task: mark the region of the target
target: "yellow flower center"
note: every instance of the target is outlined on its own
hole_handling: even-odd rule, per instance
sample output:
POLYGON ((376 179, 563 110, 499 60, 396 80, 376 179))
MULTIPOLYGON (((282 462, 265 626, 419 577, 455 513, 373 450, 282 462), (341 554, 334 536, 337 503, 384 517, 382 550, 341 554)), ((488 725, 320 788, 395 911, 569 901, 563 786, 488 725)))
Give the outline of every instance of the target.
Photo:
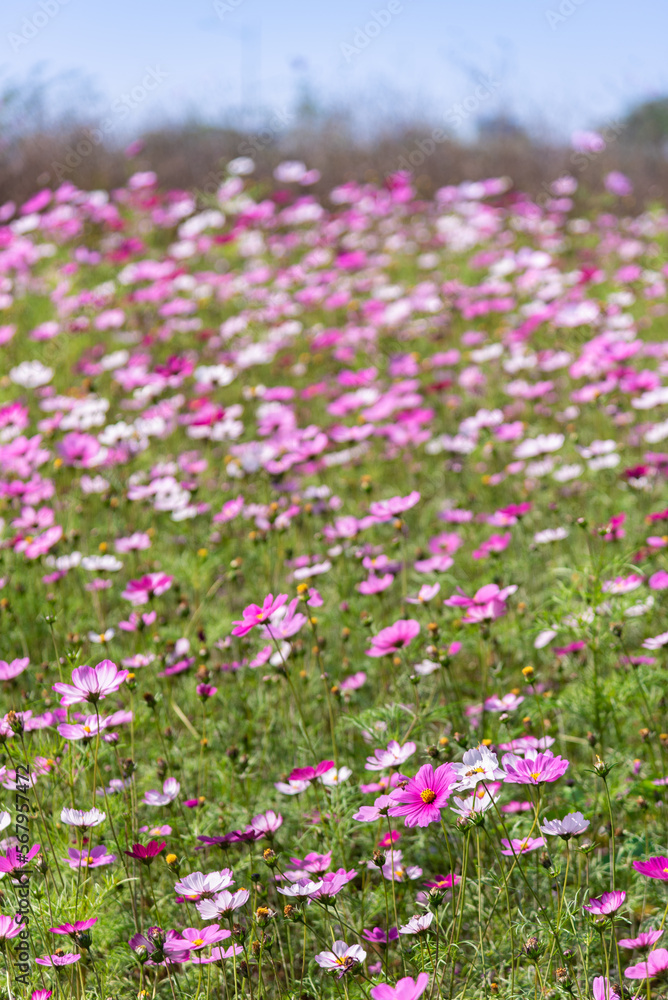
POLYGON ((83 728, 86 733, 90 733, 91 732, 91 728, 88 726, 84 725, 83 728))
POLYGON ((94 858, 92 856, 88 856, 85 860, 85 862, 84 863, 88 865, 94 862, 94 858))
POLYGON ((530 776, 531 776, 534 781, 538 781, 541 777, 541 773, 539 772, 532 772, 530 776))
POLYGON ((403 868, 400 868, 396 869, 394 874, 399 878, 402 878, 405 873, 404 869, 403 868))
POLYGON ((466 776, 472 776, 479 773, 484 773, 484 767, 478 766, 473 768, 466 772, 466 776))
POLYGON ((193 946, 200 946, 204 944, 204 940, 202 938, 198 938, 193 940, 191 942, 193 946))
POLYGON ((427 788, 420 793, 420 797, 425 804, 429 804, 433 802, 436 798, 436 793, 431 789, 427 788))

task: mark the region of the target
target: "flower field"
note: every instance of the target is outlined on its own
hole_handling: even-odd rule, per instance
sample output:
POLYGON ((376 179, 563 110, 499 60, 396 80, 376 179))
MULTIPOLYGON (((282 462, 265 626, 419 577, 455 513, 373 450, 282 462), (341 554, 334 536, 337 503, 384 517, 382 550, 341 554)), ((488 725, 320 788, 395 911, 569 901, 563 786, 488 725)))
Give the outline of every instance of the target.
POLYGON ((254 182, 252 160, 228 163, 215 198, 159 189, 153 173, 137 173, 115 191, 43 190, 23 205, 0 205, 0 744, 1 996, 214 1000, 337 997, 369 1000, 660 997, 668 974, 668 716, 667 712, 668 470, 668 213, 660 206, 629 216, 627 178, 611 173, 606 196, 591 197, 566 175, 537 204, 502 177, 440 189, 432 201, 419 200, 409 174, 395 174, 381 187, 346 182, 320 200, 308 192, 318 174, 295 161, 281 164, 273 187, 254 182))

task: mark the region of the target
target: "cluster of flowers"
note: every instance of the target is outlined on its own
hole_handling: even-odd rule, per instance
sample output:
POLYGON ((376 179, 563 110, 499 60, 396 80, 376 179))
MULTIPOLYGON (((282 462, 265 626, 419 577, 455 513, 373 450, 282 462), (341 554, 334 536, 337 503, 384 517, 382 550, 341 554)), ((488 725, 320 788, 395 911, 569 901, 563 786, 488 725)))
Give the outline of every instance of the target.
POLYGON ((541 991, 622 1000, 622 981, 642 980, 649 996, 668 965, 658 912, 668 871, 661 793, 667 782, 663 592, 668 590, 666 476, 668 346, 660 326, 666 313, 668 212, 630 213, 628 179, 611 174, 601 211, 570 176, 559 177, 538 204, 502 177, 444 187, 424 201, 407 173, 374 184, 342 183, 322 203, 309 191, 317 173, 294 161, 280 166, 274 186, 258 184, 250 158, 232 160, 210 205, 186 191, 161 191, 154 173, 138 170, 116 191, 80 191, 69 182, 0 211, 0 655, 4 703, 0 724, 0 782, 26 820, 13 828, 9 805, 0 813, 1 933, 9 992, 27 991, 17 959, 28 949, 33 1000, 51 995, 272 996, 339 991, 380 1000, 541 991))

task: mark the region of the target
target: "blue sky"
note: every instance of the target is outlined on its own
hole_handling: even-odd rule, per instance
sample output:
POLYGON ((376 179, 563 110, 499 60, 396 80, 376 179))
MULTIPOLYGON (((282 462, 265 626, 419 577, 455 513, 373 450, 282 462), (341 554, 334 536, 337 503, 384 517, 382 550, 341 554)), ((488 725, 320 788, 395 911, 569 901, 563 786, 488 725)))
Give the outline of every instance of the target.
POLYGON ((567 134, 573 129, 612 121, 635 101, 668 93, 668 62, 665 58, 665 41, 668 36, 668 2, 662 0, 526 0, 298 0, 14 0, 4 2, 0 11, 0 75, 5 81, 50 78, 75 70, 80 84, 59 87, 60 100, 87 102, 102 114, 112 113, 133 89, 121 127, 125 133, 139 132, 144 125, 191 112, 211 121, 246 104, 284 113, 293 107, 298 87, 307 85, 321 103, 347 103, 362 111, 367 121, 394 116, 425 116, 441 122, 458 102, 467 101, 471 111, 459 127, 466 134, 477 114, 507 112, 536 127, 567 134), (151 88, 142 86, 152 70, 151 88), (482 98, 481 81, 490 85, 482 98))

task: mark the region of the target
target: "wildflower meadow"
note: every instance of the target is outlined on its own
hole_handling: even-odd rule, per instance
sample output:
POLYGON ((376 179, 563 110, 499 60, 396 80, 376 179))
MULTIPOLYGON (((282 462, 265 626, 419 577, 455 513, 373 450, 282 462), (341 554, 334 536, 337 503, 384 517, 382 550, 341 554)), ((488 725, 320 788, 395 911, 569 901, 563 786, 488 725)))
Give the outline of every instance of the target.
POLYGON ((69 182, 0 208, 0 830, 0 997, 157 1000, 569 998, 603 1000, 664 996, 668 979, 668 717, 667 713, 668 467, 668 212, 658 204, 631 215, 631 182, 613 171, 599 196, 563 175, 535 202, 503 177, 442 188, 425 201, 406 172, 378 184, 345 183, 316 198, 317 171, 300 162, 282 162, 272 184, 255 181, 253 160, 240 156, 226 165, 216 195, 162 189, 151 171, 136 172, 117 190, 82 191, 69 182))

